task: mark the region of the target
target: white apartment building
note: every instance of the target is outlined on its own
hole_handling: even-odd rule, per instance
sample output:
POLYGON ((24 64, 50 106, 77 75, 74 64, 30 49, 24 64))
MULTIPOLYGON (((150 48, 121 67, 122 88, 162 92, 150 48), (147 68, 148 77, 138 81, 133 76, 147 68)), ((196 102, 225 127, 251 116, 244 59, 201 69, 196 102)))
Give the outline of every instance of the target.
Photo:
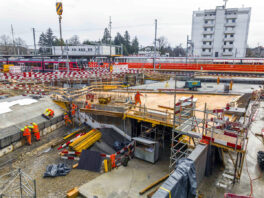
POLYGON ((225 8, 225 6, 217 6, 216 9, 205 10, 201 11, 194 11, 192 21, 192 32, 193 52, 193 56, 202 57, 212 57, 237 58, 241 58, 245 57, 246 53, 248 35, 251 12, 251 8, 225 8))

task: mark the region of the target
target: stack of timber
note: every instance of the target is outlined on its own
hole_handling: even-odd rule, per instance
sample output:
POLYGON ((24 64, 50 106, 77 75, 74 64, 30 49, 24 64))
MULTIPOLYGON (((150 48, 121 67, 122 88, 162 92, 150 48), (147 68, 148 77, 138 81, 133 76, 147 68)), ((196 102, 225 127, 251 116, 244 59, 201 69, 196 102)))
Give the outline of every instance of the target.
POLYGON ((102 137, 102 135, 100 131, 96 129, 93 129, 86 134, 82 136, 81 136, 71 143, 69 146, 71 149, 77 152, 82 152, 82 150, 84 150, 90 147, 91 146, 102 137))

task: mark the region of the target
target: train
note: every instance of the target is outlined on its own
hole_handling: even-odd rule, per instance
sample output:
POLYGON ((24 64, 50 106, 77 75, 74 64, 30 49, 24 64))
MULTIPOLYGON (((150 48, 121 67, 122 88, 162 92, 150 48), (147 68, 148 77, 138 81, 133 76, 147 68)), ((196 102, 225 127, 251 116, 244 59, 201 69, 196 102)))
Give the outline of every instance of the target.
MULTIPOLYGON (((175 70, 184 71, 214 71, 223 72, 240 72, 244 73, 245 72, 260 73, 264 72, 264 58, 255 58, 233 59, 209 58, 185 57, 157 57, 155 61, 155 70, 172 71, 177 71, 175 70)), ((129 68, 139 69, 140 68, 150 69, 154 69, 154 57, 131 57, 115 57, 115 64, 127 64, 129 68)))
POLYGON ((111 59, 108 57, 96 57, 88 59, 67 59, 35 58, 28 59, 22 58, 16 58, 0 59, 0 68, 2 68, 4 64, 9 64, 22 67, 24 71, 37 71, 41 72, 60 71, 67 71, 68 67, 67 65, 69 64, 69 71, 77 71, 86 70, 90 68, 98 67, 109 68, 110 65, 126 65, 130 69, 154 69, 162 71, 197 71, 220 72, 229 72, 252 73, 264 73, 264 59, 258 58, 231 59, 211 58, 183 57, 157 57, 154 61, 154 57, 126 56, 122 56, 118 57, 112 57, 111 59), (155 61, 155 67, 153 66, 155 61))

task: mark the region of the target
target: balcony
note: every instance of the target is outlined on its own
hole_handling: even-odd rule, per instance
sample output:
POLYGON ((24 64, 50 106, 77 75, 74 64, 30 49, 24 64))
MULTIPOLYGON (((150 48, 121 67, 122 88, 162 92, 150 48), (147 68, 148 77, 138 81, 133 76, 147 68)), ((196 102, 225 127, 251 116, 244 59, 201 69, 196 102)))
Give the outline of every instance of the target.
POLYGON ((207 49, 211 49, 212 47, 212 45, 202 45, 202 48, 207 49))
POLYGON ((208 31, 203 31, 203 34, 214 34, 214 31, 212 30, 208 31))
POLYGON ((226 52, 223 52, 222 55, 225 56, 232 56, 233 54, 233 52, 228 52, 230 51, 226 52))
POLYGON ((226 15, 226 19, 236 19, 237 17, 237 15, 236 14, 232 14, 230 15, 226 15))
POLYGON ((206 41, 204 42, 208 41, 209 43, 211 41, 212 43, 213 39, 214 38, 203 38, 202 41, 206 41))
POLYGON ((223 45, 223 48, 233 48, 235 46, 233 44, 229 44, 227 45, 223 45))
POLYGON ((212 52, 201 52, 201 55, 204 56, 212 56, 212 52))
POLYGON ((234 37, 230 37, 228 38, 224 38, 224 41, 234 41, 234 37))
POLYGON ((208 24, 204 24, 203 27, 214 27, 215 25, 215 23, 206 23, 208 24))
POLYGON ((207 20, 214 20, 215 18, 215 16, 211 16, 207 15, 209 16, 204 16, 204 19, 207 20))
POLYGON ((234 34, 235 32, 235 30, 225 30, 224 33, 227 34, 234 34))
POLYGON ((236 23, 234 22, 229 22, 224 24, 226 25, 224 26, 229 27, 235 27, 236 25, 236 23))

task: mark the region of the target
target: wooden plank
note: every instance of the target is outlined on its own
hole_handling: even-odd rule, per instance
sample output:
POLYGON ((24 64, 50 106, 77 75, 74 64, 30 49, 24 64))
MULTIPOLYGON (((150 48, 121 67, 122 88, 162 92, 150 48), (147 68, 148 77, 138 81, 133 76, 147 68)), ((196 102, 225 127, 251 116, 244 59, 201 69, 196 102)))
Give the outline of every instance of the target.
POLYGON ((167 179, 169 176, 169 174, 166 175, 153 183, 138 193, 141 195, 142 195, 146 192, 152 188, 156 186, 160 183, 167 179))

